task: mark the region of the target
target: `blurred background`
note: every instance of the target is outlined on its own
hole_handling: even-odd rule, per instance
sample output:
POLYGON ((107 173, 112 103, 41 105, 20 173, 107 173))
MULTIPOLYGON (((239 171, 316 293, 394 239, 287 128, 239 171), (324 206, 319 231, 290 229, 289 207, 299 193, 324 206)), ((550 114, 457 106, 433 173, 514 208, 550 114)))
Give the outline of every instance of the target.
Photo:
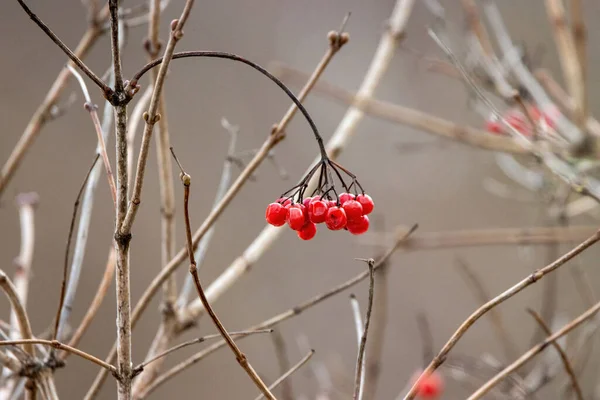
MULTIPOLYGON (((529 202, 503 198, 486 191, 483 183, 490 178, 515 187, 498 169, 493 153, 439 139, 429 134, 366 116, 339 161, 356 174, 376 202, 374 230, 393 231, 396 226, 419 223, 421 232, 490 228, 542 226, 550 222, 537 194, 527 193, 529 202), (415 143, 432 144, 422 147, 403 147, 415 143)), ((310 73, 327 49, 326 32, 338 28, 346 12, 353 12, 346 28, 352 38, 327 68, 323 80, 355 92, 367 69, 395 2, 391 0, 361 1, 224 0, 196 3, 177 50, 218 50, 237 53, 270 68, 276 61, 310 73)), ((420 312, 428 318, 435 352, 480 303, 455 267, 457 256, 466 261, 494 296, 546 263, 548 250, 543 246, 496 246, 395 253, 389 268, 387 298, 389 310, 376 399, 395 399, 415 371, 423 367, 422 336, 416 321, 420 312)), ((165 89, 172 145, 193 179, 191 211, 193 229, 199 225, 211 209, 230 137, 220 124, 223 117, 240 127, 239 151, 256 149, 289 106, 289 100, 272 82, 243 65, 222 60, 179 60, 172 64, 165 89)), ((97 138, 78 88, 71 79, 63 99, 73 92, 78 98, 66 115, 46 125, 0 200, 0 267, 12 276, 20 242, 18 211, 13 200, 18 193, 36 191, 41 199, 36 212, 36 244, 28 309, 35 332, 45 331, 54 318, 60 287, 64 250, 75 197, 94 155, 97 138)), ((214 305, 229 330, 240 330, 264 320, 346 280, 366 269, 355 257, 373 257, 391 242, 371 232, 361 238, 320 229, 314 241, 302 242, 289 229, 234 287, 214 305)), ((7 1, 0 8, 2 62, 0 78, 0 158, 3 164, 65 61, 65 57, 22 11, 16 1, 7 1)), ((220 218, 201 273, 202 280, 210 283, 234 261, 264 227, 264 208, 298 180, 319 151, 305 120, 297 116, 289 127, 286 139, 276 148, 276 158, 290 176, 284 181, 272 164, 265 162, 220 218)), ((306 353, 297 343, 305 338, 316 352, 311 362, 291 378, 296 398, 315 398, 320 388, 314 366, 326 366, 336 391, 331 398, 350 398, 358 345, 348 295, 354 292, 365 310, 368 286, 366 281, 279 326, 292 364, 306 353)), ((407 27, 407 34, 376 93, 376 98, 415 108, 466 125, 482 127, 485 121, 471 110, 463 82, 428 70, 420 55, 445 58, 426 32, 435 19, 422 2, 417 1, 407 27)), ((222 349, 154 392, 150 398, 177 398, 252 399, 257 392, 228 350, 222 349)), ((155 151, 153 140, 140 210, 132 233, 132 299, 134 303, 160 268, 160 203, 155 151)), ((97 193, 84 267, 72 320, 76 324, 86 311, 104 271, 113 230, 112 201, 103 172, 97 193)), ((561 71, 543 1, 498 1, 513 40, 532 49, 544 48, 540 63, 560 81, 561 71)), ((60 0, 49 2, 31 0, 28 4, 68 46, 75 46, 86 28, 86 9, 80 2, 60 0)), ((535 285, 498 307, 520 352, 529 348, 536 324, 524 309, 540 307, 542 284, 535 285)), ((114 284, 99 313, 79 347, 103 359, 115 338, 114 284)), ((481 319, 465 336, 451 354, 475 357, 488 353, 501 362, 510 361, 496 339, 488 318, 481 319)), ((58 390, 66 400, 82 398, 99 368, 71 356, 66 369, 57 372, 58 390)), ((280 375, 272 339, 262 334, 244 340, 240 345, 266 381, 271 382, 280 375)), ((305 104, 327 141, 345 113, 345 107, 313 94, 305 104)), ((600 32, 591 23, 600 17, 600 8, 592 1, 585 1, 589 43, 589 96, 591 113, 599 108, 595 71, 600 62, 595 40, 600 32)), ((133 363, 142 362, 160 321, 158 296, 133 332, 133 363)), ((587 309, 574 289, 567 266, 558 272, 557 314, 570 319, 587 309)), ((131 28, 123 58, 125 75, 129 77, 147 61, 142 44, 148 27, 131 28)), ((443 2, 458 52, 464 45, 460 36, 466 29, 466 20, 457 0, 443 2)), ((110 66, 109 38, 103 35, 85 62, 100 75, 110 66)), ((600 273, 595 267, 599 250, 593 248, 579 258, 593 286, 600 282, 600 273)), ((180 15, 183 0, 172 0, 162 19, 161 37, 165 42, 170 20, 180 15)), ((176 175, 177 247, 184 246, 181 190, 176 175)), ((445 399, 466 396, 472 388, 447 377, 445 399)), ((215 332, 206 317, 179 341, 215 332)), ((581 379, 587 394, 595 389, 594 359, 581 379)), ((560 398, 557 383, 542 389, 538 398, 560 398)), ((169 366, 200 349, 196 347, 179 351, 166 361, 169 366)), ((113 379, 105 384, 100 399, 116 398, 113 379)), ((593 225, 597 221, 586 214, 571 223, 593 225)), ((114 134, 107 144, 114 169, 114 134)), ((90 85, 94 101, 103 106, 101 94, 90 85)), ((188 268, 181 266, 177 282, 182 282, 188 268)), ((8 320, 7 301, 1 307, 8 320)))

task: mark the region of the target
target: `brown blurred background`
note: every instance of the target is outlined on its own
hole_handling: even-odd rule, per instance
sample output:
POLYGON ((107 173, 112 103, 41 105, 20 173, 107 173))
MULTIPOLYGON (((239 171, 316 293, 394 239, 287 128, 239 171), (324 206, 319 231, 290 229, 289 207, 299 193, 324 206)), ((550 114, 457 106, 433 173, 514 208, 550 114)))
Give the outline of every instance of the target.
MULTIPOLYGON (((428 134, 366 117, 340 161, 357 175, 376 201, 376 211, 389 231, 399 224, 419 223, 422 232, 476 228, 541 226, 546 223, 542 206, 502 199, 486 192, 481 184, 487 176, 506 181, 495 165, 493 154, 457 144, 410 153, 398 151, 399 144, 435 141, 428 134)), ((361 1, 225 0, 196 3, 177 50, 207 49, 238 53, 265 66, 277 60, 310 73, 325 51, 327 32, 338 27, 346 12, 353 11, 347 29, 352 38, 324 74, 324 80, 356 91, 368 66, 394 4, 393 0, 361 1)), ((192 225, 196 227, 211 207, 229 141, 219 121, 224 117, 241 128, 239 150, 257 148, 290 103, 276 86, 246 66, 221 60, 174 61, 166 86, 171 142, 193 179, 192 225)), ((423 311, 430 321, 436 351, 478 304, 453 266, 456 254, 466 259, 494 295, 545 263, 545 248, 522 249, 508 246, 396 254, 389 275, 389 316, 377 399, 393 399, 422 362, 420 337, 415 316, 423 311)), ((12 274, 19 249, 18 213, 12 199, 20 192, 37 191, 41 199, 36 216, 36 245, 28 309, 36 332, 44 330, 53 319, 58 298, 65 243, 74 200, 94 153, 97 139, 78 88, 71 81, 64 97, 75 91, 79 99, 66 115, 46 126, 3 196, 0 211, 0 267, 12 274)), ((215 307, 228 329, 239 330, 263 320, 345 280, 365 269, 354 257, 371 257, 378 250, 351 236, 320 230, 313 241, 301 242, 288 231, 232 290, 220 299, 215 307)), ((0 70, 0 119, 4 127, 0 139, 0 159, 3 164, 65 61, 65 57, 21 10, 16 1, 5 1, 0 8, 0 48, 3 55, 0 70)), ((247 246, 264 226, 264 207, 299 178, 318 150, 305 121, 296 117, 285 140, 277 149, 277 157, 291 175, 283 182, 268 162, 260 167, 257 181, 248 183, 221 218, 201 275, 207 283, 220 274, 247 246)), ((402 47, 397 52, 376 96, 466 124, 481 125, 483 120, 470 110, 463 83, 428 71, 409 48, 429 56, 444 57, 425 31, 434 18, 418 0, 402 47)), ((296 339, 304 334, 317 351, 313 360, 327 365, 338 388, 350 394, 357 348, 348 291, 279 326, 293 362, 303 356, 296 339)), ((150 398, 249 399, 257 392, 225 348, 159 389, 150 398)), ((132 252, 133 298, 134 302, 160 268, 160 213, 154 141, 140 211, 133 231, 132 252)), ((92 298, 104 268, 113 228, 111 200, 103 175, 97 192, 89 241, 72 321, 79 321, 92 298)), ((543 1, 499 1, 514 41, 546 48, 542 63, 560 78, 560 71, 543 1)), ((78 1, 32 1, 28 4, 68 45, 74 46, 86 28, 85 9, 78 1)), ((534 286, 500 307, 512 336, 525 352, 535 325, 524 308, 539 308, 541 285, 534 286)), ((115 337, 114 285, 100 312, 79 347, 103 359, 115 337)), ((98 367, 72 357, 66 369, 56 372, 59 391, 65 399, 81 399, 94 378, 98 367)), ((486 317, 471 329, 452 353, 475 356, 487 352, 506 362, 486 317)), ((268 382, 279 376, 272 340, 263 335, 247 339, 240 345, 268 382)), ((346 109, 314 95, 305 104, 328 140, 346 109)), ((133 333, 134 362, 141 362, 159 323, 157 298, 133 333)), ((590 95, 591 111, 599 109, 594 73, 599 62, 595 44, 599 28, 590 25, 600 16, 599 6, 588 0, 590 95)), ((558 312, 572 318, 584 310, 566 268, 559 271, 558 312)), ((131 29, 123 60, 127 77, 146 62, 142 44, 146 26, 131 29)), ((308 365, 292 378, 295 394, 314 398, 318 385, 308 365)), ((109 66, 109 41, 104 36, 85 61, 100 74, 109 66)), ((453 31, 464 32, 465 20, 457 0, 444 2, 453 31)), ((160 35, 164 40, 169 21, 180 14, 183 0, 173 0, 165 11, 160 35)), ((581 257, 594 285, 600 278, 594 264, 599 251, 593 249, 581 257)), ((205 318, 186 338, 214 332, 210 321, 205 318)), ((458 398, 468 393, 449 380, 446 398, 458 398)), ((352 289, 365 309, 368 286, 364 283, 352 289)), ((583 381, 588 392, 594 388, 593 363, 583 381)), ((101 399, 115 398, 113 381, 105 384, 101 399)), ((191 347, 169 358, 168 366, 195 351, 191 347)), ((181 212, 177 215, 178 247, 184 244, 181 212)), ((544 390, 539 398, 558 398, 552 385, 544 390)), ((101 105, 102 97, 90 86, 94 100, 101 105)), ((182 196, 176 184, 177 207, 180 212, 182 196)), ((595 224, 589 216, 573 222, 595 224)), ((107 143, 113 160, 114 136, 107 143)), ((2 302, 5 317, 9 308, 2 302)))

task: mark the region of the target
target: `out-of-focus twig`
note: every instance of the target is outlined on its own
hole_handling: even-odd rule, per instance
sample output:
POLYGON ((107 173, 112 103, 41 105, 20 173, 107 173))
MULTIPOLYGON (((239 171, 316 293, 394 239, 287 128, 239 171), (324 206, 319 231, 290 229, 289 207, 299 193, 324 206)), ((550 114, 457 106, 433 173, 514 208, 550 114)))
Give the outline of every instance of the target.
MULTIPOLYGON (((571 380, 572 386, 577 396, 578 400, 583 400, 583 394, 580 386, 572 366, 565 352, 557 341, 552 341, 551 344, 556 350, 559 354, 563 363, 565 370, 569 376, 571 380)), ((549 337, 553 334, 550 329, 539 314, 532 309, 528 309, 528 312, 531 314, 538 324, 549 337)))
POLYGON ((495 386, 507 376, 548 347, 552 343, 591 318, 600 310, 600 303, 598 303, 592 307, 575 319, 537 345, 533 347, 510 365, 505 368, 482 386, 467 399, 469 400, 475 400, 480 398, 490 391, 495 386))
MULTIPOLYGON (((600 240, 600 230, 599 230, 580 244, 550 264, 536 271, 527 277, 492 299, 473 312, 459 327, 425 369, 421 376, 425 376, 432 373, 444 362, 449 352, 453 349, 456 344, 475 322, 489 311, 506 300, 512 297, 537 281, 560 267, 593 245, 600 240)), ((417 387, 416 383, 405 397, 405 400, 415 399, 417 387)))

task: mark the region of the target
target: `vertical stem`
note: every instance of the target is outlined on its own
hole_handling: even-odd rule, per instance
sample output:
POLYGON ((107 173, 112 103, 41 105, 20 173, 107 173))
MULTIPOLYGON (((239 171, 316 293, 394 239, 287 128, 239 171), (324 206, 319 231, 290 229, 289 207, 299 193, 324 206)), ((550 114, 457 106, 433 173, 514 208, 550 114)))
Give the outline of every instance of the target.
POLYGON ((117 350, 118 360, 117 365, 119 377, 118 386, 118 400, 127 400, 131 399, 131 382, 132 376, 131 351, 130 286, 129 253, 129 246, 132 234, 121 235, 119 229, 125 217, 128 202, 127 189, 127 148, 126 133, 127 113, 126 106, 116 106, 117 182, 117 206, 115 230, 115 244, 117 255, 116 289, 117 303, 117 350))

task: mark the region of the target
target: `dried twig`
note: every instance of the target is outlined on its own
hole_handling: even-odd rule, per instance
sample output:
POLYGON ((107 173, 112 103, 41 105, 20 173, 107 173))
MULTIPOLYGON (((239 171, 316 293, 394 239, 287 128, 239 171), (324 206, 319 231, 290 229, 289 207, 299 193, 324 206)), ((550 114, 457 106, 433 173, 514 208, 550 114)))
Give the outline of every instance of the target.
MULTIPOLYGON (((583 394, 580 386, 572 366, 565 352, 557 341, 552 341, 551 344, 556 350, 559 354, 563 363, 565 370, 569 376, 571 380, 572 386, 577 396, 578 400, 583 400, 583 394)), ((532 309, 528 309, 528 311, 534 318, 538 324, 543 330, 547 336, 553 335, 550 329, 539 314, 532 309)))
POLYGON ((591 318, 600 310, 600 304, 599 302, 578 317, 550 336, 545 339, 544 341, 533 347, 514 362, 505 368, 482 386, 467 399, 469 400, 475 400, 480 398, 490 391, 492 389, 507 376, 545 349, 552 343, 591 318))
MULTIPOLYGON (((183 10, 179 18, 173 21, 171 25, 171 33, 161 61, 159 69, 154 80, 154 87, 152 96, 148 110, 144 115, 144 119, 146 123, 142 139, 142 142, 138 158, 133 190, 128 208, 123 220, 119 222, 118 230, 121 235, 129 235, 141 200, 141 194, 149 150, 151 136, 154 126, 161 118, 158 110, 168 68, 173 56, 176 44, 183 36, 183 28, 190 14, 194 0, 186 0, 183 10)), ((133 80, 137 82, 140 78, 136 76, 133 80)), ((132 84, 128 85, 130 87, 136 85, 132 84)), ((128 91, 131 89, 127 88, 124 90, 128 91)))
POLYGON ((69 71, 74 75, 80 86, 85 98, 84 108, 89 112, 97 134, 99 152, 102 157, 103 162, 107 176, 110 191, 116 208, 116 187, 105 144, 103 130, 97 112, 97 106, 93 104, 83 77, 71 66, 67 65, 69 71))
MULTIPOLYGON (((187 341, 171 348, 163 352, 156 355, 150 359, 145 361, 134 368, 134 376, 138 374, 144 370, 146 366, 176 351, 191 345, 202 343, 207 340, 222 338, 222 336, 219 332, 219 334, 214 334, 208 335, 187 341)), ((267 333, 271 333, 274 331, 271 329, 263 329, 259 330, 232 332, 228 333, 233 337, 240 336, 246 336, 254 334, 267 333)))
MULTIPOLYGON (((269 389, 272 390, 274 389, 287 379, 290 376, 308 362, 315 352, 316 351, 312 350, 306 355, 296 364, 269 386, 269 389)), ((264 398, 263 393, 255 398, 255 400, 260 400, 264 398)))
POLYGON ((80 357, 88 360, 106 369, 114 374, 116 373, 116 367, 107 363, 92 355, 76 348, 70 346, 62 343, 56 340, 32 339, 21 339, 17 340, 0 341, 0 346, 17 345, 21 344, 25 345, 40 344, 51 347, 56 349, 61 350, 67 351, 80 357))
POLYGON ((184 170, 171 148, 173 156, 181 171, 180 177, 184 188, 184 210, 187 250, 190 263, 189 272, 193 276, 198 295, 204 307, 210 316, 215 326, 221 334, 234 354, 238 363, 243 368, 259 389, 268 399, 275 400, 275 397, 256 372, 245 355, 236 344, 212 308, 206 297, 204 290, 202 287, 196 265, 194 254, 189 213, 189 201, 191 178, 184 170))
POLYGON ((25 3, 23 0, 17 0, 23 9, 27 14, 54 43, 69 57, 71 61, 95 83, 102 91, 106 98, 110 98, 113 92, 111 88, 105 83, 71 50, 51 31, 49 27, 34 14, 25 3))
POLYGON ((374 270, 375 262, 372 258, 368 260, 364 260, 368 263, 370 280, 369 289, 369 296, 365 321, 364 328, 360 337, 358 354, 355 372, 354 393, 353 400, 361 400, 363 396, 363 389, 365 376, 364 371, 364 356, 365 354, 367 337, 370 323, 373 303, 374 291, 374 270))
MULTIPOLYGON (((522 280, 488 302, 480 307, 463 322, 423 372, 421 376, 425 376, 432 373, 436 369, 443 363, 449 353, 466 332, 476 321, 490 310, 521 291, 545 276, 563 265, 581 253, 600 240, 600 230, 586 240, 552 263, 536 271, 526 278, 522 280)), ((405 397, 405 400, 413 399, 416 394, 417 385, 414 385, 405 397)))
MULTIPOLYGON (((9 300, 12 308, 17 318, 21 339, 32 339, 33 335, 28 316, 25 310, 24 306, 19 297, 16 287, 3 271, 0 269, 0 286, 9 300)), ((35 358, 35 351, 32 343, 23 343, 23 348, 26 353, 35 358)))

